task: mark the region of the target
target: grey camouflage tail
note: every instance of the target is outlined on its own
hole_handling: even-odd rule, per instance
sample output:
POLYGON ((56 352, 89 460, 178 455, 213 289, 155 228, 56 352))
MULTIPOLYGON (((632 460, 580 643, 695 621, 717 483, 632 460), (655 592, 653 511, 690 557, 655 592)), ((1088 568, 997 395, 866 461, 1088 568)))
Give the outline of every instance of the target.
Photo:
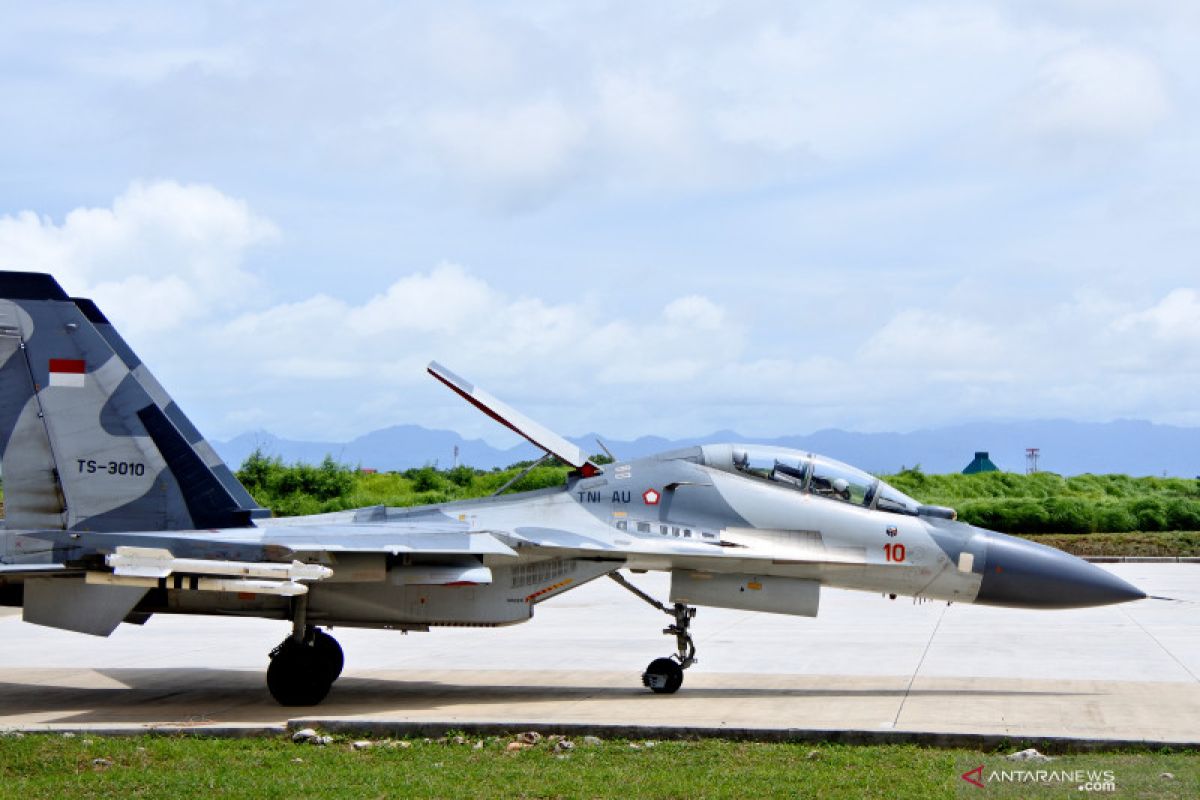
POLYGON ((101 531, 185 530, 247 526, 265 514, 91 300, 70 298, 49 274, 0 272, 0 473, 4 484, 6 528, 13 529, 59 529, 101 531))

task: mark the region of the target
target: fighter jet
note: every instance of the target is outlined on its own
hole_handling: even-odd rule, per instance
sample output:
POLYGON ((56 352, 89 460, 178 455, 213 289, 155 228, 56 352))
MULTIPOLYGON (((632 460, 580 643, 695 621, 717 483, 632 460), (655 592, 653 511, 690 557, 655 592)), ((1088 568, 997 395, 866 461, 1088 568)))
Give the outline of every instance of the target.
POLYGON ((122 623, 143 624, 155 614, 201 614, 269 618, 287 626, 287 637, 270 651, 265 684, 283 706, 315 705, 324 699, 343 669, 343 650, 325 629, 340 626, 422 631, 438 626, 496 627, 528 622, 539 604, 605 576, 668 615, 676 652, 653 661, 640 676, 653 693, 675 693, 697 657, 690 629, 700 606, 815 617, 823 586, 931 600, 1044 609, 1086 607, 1141 599, 1144 593, 1102 569, 1054 549, 966 524, 951 509, 924 505, 864 471, 811 452, 736 443, 697 446, 600 466, 582 450, 435 362, 428 373, 491 417, 571 467, 563 486, 411 508, 372 507, 299 518, 272 518, 243 487, 92 301, 68 296, 51 275, 0 272, 0 464, 6 506, 0 541, 0 604, 21 607, 26 622, 106 637, 122 623), (670 572, 669 596, 663 601, 644 593, 626 574, 670 572))

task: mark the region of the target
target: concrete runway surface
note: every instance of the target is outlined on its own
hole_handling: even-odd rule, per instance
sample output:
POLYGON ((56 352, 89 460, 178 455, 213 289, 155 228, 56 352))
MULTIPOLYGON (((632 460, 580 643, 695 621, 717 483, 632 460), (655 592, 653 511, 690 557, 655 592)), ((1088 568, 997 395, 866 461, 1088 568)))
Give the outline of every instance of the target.
MULTIPOLYGON (((1115 564, 1106 566, 1147 592, 1190 602, 1146 600, 1120 606, 1073 611, 1025 611, 930 603, 825 589, 817 619, 700 608, 693 625, 699 659, 676 696, 655 696, 640 686, 640 673, 651 659, 672 652, 674 640, 659 633, 669 619, 603 578, 540 606, 529 624, 497 629, 442 629, 416 634, 343 628, 333 631, 346 652, 346 670, 322 706, 287 710, 273 703, 263 682, 268 652, 289 630, 284 622, 158 615, 142 627, 124 624, 110 639, 101 639, 24 624, 15 609, 0 610, 0 729, 212 728, 278 726, 299 717, 356 724, 387 723, 629 725, 703 728, 887 731, 1200 743, 1200 564, 1115 564)), ((665 600, 666 575, 633 575, 634 582, 665 600)))

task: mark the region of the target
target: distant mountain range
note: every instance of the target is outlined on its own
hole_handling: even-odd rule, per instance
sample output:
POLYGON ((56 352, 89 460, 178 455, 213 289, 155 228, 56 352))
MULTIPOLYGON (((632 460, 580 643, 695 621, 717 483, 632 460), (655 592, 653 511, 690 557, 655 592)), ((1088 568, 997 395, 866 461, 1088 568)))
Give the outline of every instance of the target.
MULTIPOLYGON (((745 437, 729 430, 676 441, 648 435, 629 442, 601 437, 618 458, 628 459, 691 445, 716 442, 739 442, 777 445, 824 454, 879 474, 917 465, 930 474, 959 471, 971 461, 976 451, 986 451, 1001 470, 1024 472, 1026 447, 1040 447, 1040 469, 1070 475, 1089 472, 1200 477, 1200 428, 1184 428, 1131 420, 1096 423, 1049 420, 1045 421, 976 423, 904 433, 858 433, 829 428, 811 434, 763 438, 745 437)), ((447 467, 453 464, 455 446, 459 449, 458 462, 486 470, 537 457, 541 452, 526 443, 508 449, 496 448, 479 439, 466 440, 454 432, 404 424, 374 431, 347 442, 319 442, 282 439, 264 431, 246 433, 226 442, 213 442, 215 449, 235 470, 256 447, 287 462, 318 462, 328 455, 343 463, 381 470, 401 470, 428 464, 447 467)), ((568 438, 589 452, 601 452, 594 434, 568 438)))

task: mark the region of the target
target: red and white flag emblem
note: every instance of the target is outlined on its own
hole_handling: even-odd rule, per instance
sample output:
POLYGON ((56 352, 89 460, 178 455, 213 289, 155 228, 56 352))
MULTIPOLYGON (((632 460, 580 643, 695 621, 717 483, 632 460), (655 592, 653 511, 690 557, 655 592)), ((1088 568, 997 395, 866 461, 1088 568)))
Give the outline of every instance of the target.
POLYGON ((646 505, 657 505, 660 500, 660 493, 654 489, 649 489, 643 493, 643 499, 646 505))
POLYGON ((86 366, 83 359, 63 359, 49 359, 49 385, 67 387, 80 388, 85 385, 85 374, 86 366))

